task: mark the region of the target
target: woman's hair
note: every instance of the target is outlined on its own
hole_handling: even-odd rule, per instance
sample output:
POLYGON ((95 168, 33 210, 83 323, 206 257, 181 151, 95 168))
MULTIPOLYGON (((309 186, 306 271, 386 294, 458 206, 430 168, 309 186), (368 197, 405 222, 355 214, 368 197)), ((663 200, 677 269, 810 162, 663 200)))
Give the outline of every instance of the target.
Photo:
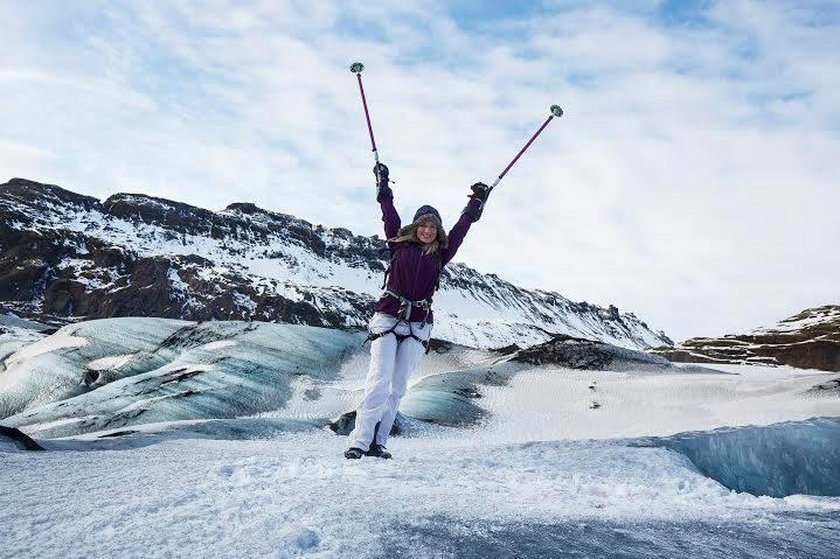
MULTIPOLYGON (((419 223, 413 223, 400 229, 396 237, 388 239, 388 241, 397 243, 404 242, 416 242, 424 245, 423 250, 423 255, 431 255, 438 251, 441 245, 440 240, 440 233, 435 239, 428 243, 422 243, 417 236, 416 232, 421 222, 419 223)), ((439 227, 437 231, 441 231, 439 227)))

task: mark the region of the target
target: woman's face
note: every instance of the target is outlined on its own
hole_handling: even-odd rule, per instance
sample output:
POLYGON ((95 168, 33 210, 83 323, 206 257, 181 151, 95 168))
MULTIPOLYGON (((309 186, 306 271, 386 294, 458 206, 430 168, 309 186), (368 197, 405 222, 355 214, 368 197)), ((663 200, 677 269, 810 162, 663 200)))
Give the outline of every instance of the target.
POLYGON ((419 240, 423 243, 428 243, 434 240, 437 236, 437 228, 435 224, 431 222, 423 222, 418 226, 417 231, 417 236, 419 240))

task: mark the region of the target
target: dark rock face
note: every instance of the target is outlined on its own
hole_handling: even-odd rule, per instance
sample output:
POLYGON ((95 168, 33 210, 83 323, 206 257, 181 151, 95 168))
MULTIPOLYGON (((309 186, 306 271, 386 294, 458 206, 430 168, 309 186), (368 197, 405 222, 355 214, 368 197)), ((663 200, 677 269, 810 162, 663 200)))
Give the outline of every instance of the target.
POLYGON ((631 350, 596 341, 562 335, 556 335, 552 340, 524 349, 512 349, 513 360, 534 365, 555 365, 567 368, 586 370, 623 370, 633 368, 659 368, 668 367, 669 363, 666 359, 639 351, 631 350))
MULTIPOLYGON (((151 316, 189 320, 261 320, 345 329, 364 328, 370 317, 386 262, 382 258, 383 241, 377 237, 357 236, 345 228, 328 229, 285 214, 264 210, 251 203, 234 203, 220 213, 143 194, 116 193, 103 202, 54 186, 16 178, 0 186, 0 302, 18 315, 47 322, 126 316, 151 316), (353 289, 347 289, 345 277, 352 277, 353 289)), ((574 303, 553 292, 521 289, 492 274, 481 274, 459 263, 450 263, 442 274, 441 287, 491 307, 494 315, 514 309, 518 312, 512 334, 521 333, 521 339, 533 339, 533 333, 568 332, 572 324, 586 326, 585 336, 623 341, 638 348, 672 342, 661 332, 655 333, 631 313, 620 313, 616 307, 603 308, 583 302, 574 303)), ((474 327, 477 340, 494 329, 490 321, 474 327)))
POLYGON ((6 438, 12 441, 20 448, 24 450, 46 450, 32 439, 18 429, 2 426, 0 426, 0 438, 6 438))
POLYGON ((829 381, 815 385, 807 392, 818 395, 828 394, 833 395, 840 395, 840 377, 829 380, 829 381))
POLYGON ((230 216, 146 195, 116 194, 103 202, 50 185, 15 178, 1 187, 3 196, 0 206, 0 298, 9 309, 28 317, 102 318, 120 316, 154 316, 198 321, 213 319, 256 319, 332 327, 363 326, 374 302, 372 297, 335 288, 305 293, 298 301, 264 289, 258 290, 240 269, 214 269, 216 262, 189 251, 186 236, 264 242, 276 234, 319 255, 352 256, 354 262, 367 264, 374 270, 384 270, 375 240, 353 236, 343 229, 337 235, 353 242, 362 250, 344 247, 328 248, 322 237, 326 231, 294 217, 261 210, 252 204, 232 204, 230 216), (143 243, 143 228, 156 228, 149 241, 162 234, 167 242, 184 240, 186 255, 144 256, 135 246, 107 242, 109 231, 117 232, 127 224, 136 229, 138 243, 143 243), (83 231, 54 228, 57 221, 69 221, 82 214, 93 217, 83 231), (323 294, 332 299, 330 305, 318 301, 323 294), (258 223, 246 218, 255 214, 263 219, 258 223), (347 310, 352 314, 348 325, 347 310))
POLYGON ((760 364, 773 365, 787 365, 795 367, 834 371, 840 371, 840 305, 828 305, 805 310, 780 322, 775 326, 759 329, 747 334, 729 335, 719 338, 692 338, 674 347, 656 348, 651 352, 679 362, 760 364))

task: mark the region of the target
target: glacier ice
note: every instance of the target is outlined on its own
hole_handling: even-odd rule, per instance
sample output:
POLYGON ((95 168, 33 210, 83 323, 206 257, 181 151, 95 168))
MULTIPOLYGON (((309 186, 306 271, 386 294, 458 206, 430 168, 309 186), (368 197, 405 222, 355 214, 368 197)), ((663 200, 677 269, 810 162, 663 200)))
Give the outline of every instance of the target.
POLYGON ((6 359, 6 371, 0 374, 0 415, 6 425, 20 427, 37 437, 58 437, 131 425, 187 419, 229 418, 282 408, 291 400, 295 388, 304 378, 312 395, 336 378, 346 355, 358 351, 362 335, 299 325, 241 322, 209 322, 197 323, 151 318, 117 318, 91 321, 61 328, 55 335, 27 346, 6 359))
POLYGON ((683 433, 650 443, 668 448, 684 454, 691 460, 700 472, 730 489, 755 495, 782 497, 796 494, 840 496, 840 418, 815 418, 804 421, 784 422, 770 425, 730 427, 710 431, 683 433))

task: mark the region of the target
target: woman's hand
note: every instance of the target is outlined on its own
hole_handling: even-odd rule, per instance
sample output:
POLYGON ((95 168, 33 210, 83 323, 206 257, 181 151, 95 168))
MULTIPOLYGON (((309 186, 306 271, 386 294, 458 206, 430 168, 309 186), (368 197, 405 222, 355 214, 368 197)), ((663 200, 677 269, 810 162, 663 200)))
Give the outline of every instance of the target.
POLYGON ((381 201, 384 197, 393 197, 392 191, 389 185, 389 170, 387 166, 382 163, 377 162, 373 169, 373 171, 376 177, 377 185, 377 201, 381 201))
POLYGON ((490 193, 490 189, 485 183, 478 182, 471 186, 472 193, 468 197, 479 201, 479 204, 474 204, 470 202, 463 211, 462 213, 469 215, 474 222, 479 220, 483 212, 483 208, 490 193))
POLYGON ((383 163, 377 162, 374 167, 373 171, 376 177, 378 185, 383 182, 387 184, 389 180, 389 170, 387 166, 383 163))
POLYGON ((469 198, 479 199, 484 205, 489 195, 490 191, 489 187, 485 184, 481 182, 477 182, 470 187, 473 193, 474 194, 469 195, 469 198))

